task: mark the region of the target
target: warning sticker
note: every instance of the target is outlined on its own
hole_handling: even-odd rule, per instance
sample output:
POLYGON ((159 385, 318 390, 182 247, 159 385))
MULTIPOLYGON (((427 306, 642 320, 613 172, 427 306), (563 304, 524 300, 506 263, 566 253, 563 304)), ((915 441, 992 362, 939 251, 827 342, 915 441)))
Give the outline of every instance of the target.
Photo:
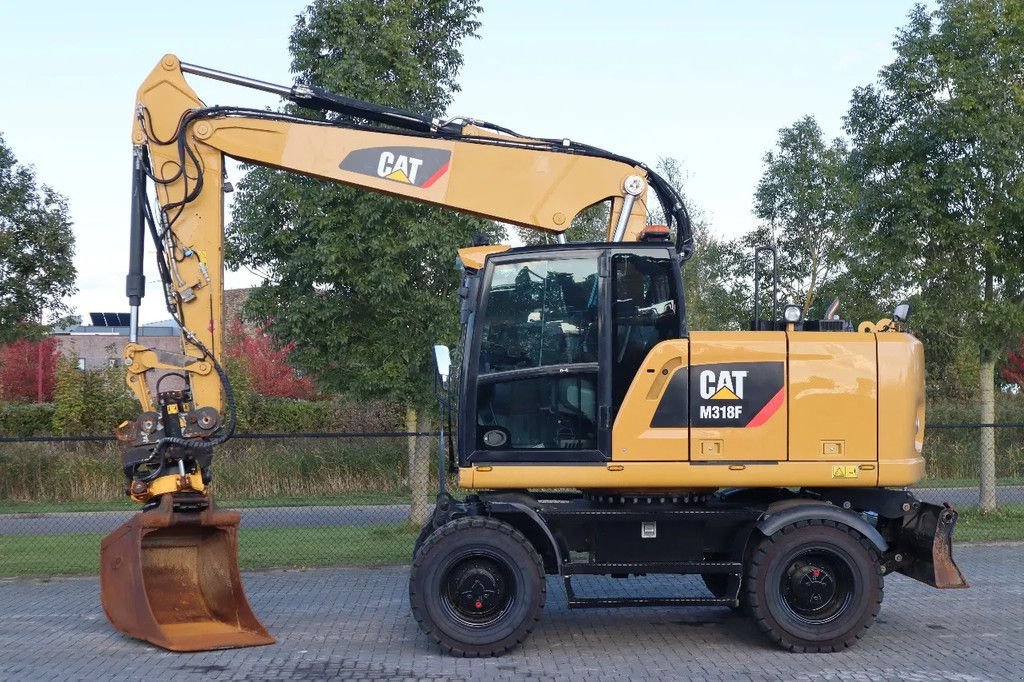
POLYGON ((836 465, 832 467, 832 479, 851 479, 858 478, 859 470, 856 465, 836 465))

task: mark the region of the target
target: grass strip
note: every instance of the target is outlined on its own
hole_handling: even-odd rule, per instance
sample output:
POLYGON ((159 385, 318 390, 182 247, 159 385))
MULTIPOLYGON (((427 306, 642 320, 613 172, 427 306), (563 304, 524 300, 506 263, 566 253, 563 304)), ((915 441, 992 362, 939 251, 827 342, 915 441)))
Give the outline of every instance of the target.
MULTIPOLYGON (((242 569, 272 568, 303 568, 323 566, 356 566, 402 564, 410 560, 413 544, 419 531, 406 523, 322 528, 242 529, 239 533, 239 562, 242 569)), ((0 577, 99 573, 99 545, 103 533, 0 536, 0 577)))
POLYGON ((971 508, 958 509, 959 517, 954 533, 954 543, 962 543, 992 541, 1019 541, 1024 540, 1024 504, 1008 504, 1000 507, 996 512, 984 513, 975 507, 971 508))

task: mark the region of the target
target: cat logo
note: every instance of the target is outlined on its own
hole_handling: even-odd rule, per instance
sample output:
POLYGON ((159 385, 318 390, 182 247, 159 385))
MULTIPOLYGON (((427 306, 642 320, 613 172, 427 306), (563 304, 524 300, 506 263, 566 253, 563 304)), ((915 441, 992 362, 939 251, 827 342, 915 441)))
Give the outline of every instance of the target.
POLYGON ((352 150, 342 161, 338 167, 343 170, 388 180, 425 189, 434 185, 446 175, 449 169, 451 158, 451 151, 426 147, 394 146, 392 147, 375 147, 352 150))
POLYGON ((700 397, 706 400, 742 400, 744 395, 744 383, 748 374, 748 370, 725 370, 719 371, 705 370, 700 373, 699 379, 700 383, 700 397))
POLYGON ((423 163, 423 159, 409 156, 402 154, 396 155, 390 151, 386 150, 381 152, 377 168, 377 176, 410 184, 415 184, 418 171, 423 163))
POLYGON ((785 415, 785 362, 756 362, 696 364, 676 371, 671 377, 651 421, 652 428, 757 428, 767 423, 777 414, 785 415))

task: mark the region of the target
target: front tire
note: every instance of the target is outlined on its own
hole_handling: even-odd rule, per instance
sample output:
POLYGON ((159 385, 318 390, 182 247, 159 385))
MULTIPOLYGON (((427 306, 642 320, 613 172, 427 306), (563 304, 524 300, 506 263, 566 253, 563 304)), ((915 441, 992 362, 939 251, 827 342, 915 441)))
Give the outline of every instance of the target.
POLYGON ((546 597, 546 581, 541 557, 530 543, 518 530, 503 522, 488 517, 467 517, 450 522, 429 535, 415 554, 410 575, 410 603, 413 614, 422 629, 448 653, 458 656, 497 656, 515 648, 528 636, 537 622, 546 597))
POLYGON ((850 646, 872 625, 879 611, 883 596, 883 581, 877 554, 868 541, 856 531, 834 521, 812 520, 798 522, 785 527, 759 543, 750 560, 745 591, 746 601, 761 630, 771 639, 786 649, 797 652, 823 652, 838 651, 850 646))

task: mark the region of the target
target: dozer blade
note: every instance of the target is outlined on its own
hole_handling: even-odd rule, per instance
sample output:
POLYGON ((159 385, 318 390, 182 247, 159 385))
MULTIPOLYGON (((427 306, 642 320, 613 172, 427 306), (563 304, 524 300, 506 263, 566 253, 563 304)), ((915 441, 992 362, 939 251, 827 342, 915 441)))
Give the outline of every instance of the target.
POLYGON ((965 588, 970 586, 952 558, 952 537, 958 514, 948 503, 942 506, 921 502, 917 508, 905 518, 904 525, 899 534, 898 550, 909 554, 909 560, 898 567, 897 571, 937 588, 965 588))
POLYGON ((253 614, 245 595, 237 563, 238 512, 216 510, 211 507, 198 512, 174 512, 172 495, 163 495, 158 508, 138 514, 103 539, 100 552, 101 572, 100 576, 101 602, 111 624, 121 632, 172 651, 185 652, 265 645, 276 642, 253 614))

